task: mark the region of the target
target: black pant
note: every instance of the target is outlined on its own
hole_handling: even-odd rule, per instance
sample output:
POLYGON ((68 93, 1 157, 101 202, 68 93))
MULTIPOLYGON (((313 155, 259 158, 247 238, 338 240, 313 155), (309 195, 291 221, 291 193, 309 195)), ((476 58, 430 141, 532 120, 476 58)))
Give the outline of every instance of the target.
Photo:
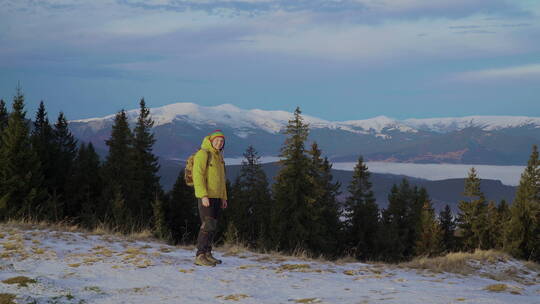
POLYGON ((217 221, 219 216, 221 212, 221 199, 217 198, 209 198, 210 206, 205 208, 202 204, 202 199, 198 198, 198 208, 201 222, 201 226, 199 232, 197 242, 197 255, 208 252, 211 252, 213 240, 217 226, 217 221))

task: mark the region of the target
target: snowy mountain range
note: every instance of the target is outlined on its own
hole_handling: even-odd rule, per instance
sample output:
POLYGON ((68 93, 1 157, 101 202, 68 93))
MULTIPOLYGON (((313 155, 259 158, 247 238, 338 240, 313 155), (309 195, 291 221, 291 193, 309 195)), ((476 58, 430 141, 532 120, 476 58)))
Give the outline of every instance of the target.
MULTIPOLYGON (((520 116, 474 116, 451 118, 438 118, 398 120, 383 116, 361 120, 339 121, 330 121, 303 114, 303 118, 310 126, 310 141, 316 141, 330 159, 338 161, 355 161, 360 154, 366 159, 384 161, 434 163, 522 164, 526 162, 532 144, 540 142, 540 118, 520 116)), ((285 111, 266 111, 257 109, 247 110, 228 104, 211 107, 202 106, 192 103, 177 103, 149 109, 155 122, 154 129, 157 140, 154 152, 159 156, 170 159, 183 159, 197 149, 203 136, 217 128, 224 130, 227 135, 227 157, 241 156, 250 143, 263 155, 274 156, 278 154, 284 139, 282 131, 293 114, 285 111)), ((97 148, 107 150, 104 142, 110 135, 110 131, 115 114, 99 118, 93 118, 71 121, 70 125, 74 134, 83 141, 92 141, 97 148)), ((130 123, 135 124, 139 109, 127 111, 130 123)))

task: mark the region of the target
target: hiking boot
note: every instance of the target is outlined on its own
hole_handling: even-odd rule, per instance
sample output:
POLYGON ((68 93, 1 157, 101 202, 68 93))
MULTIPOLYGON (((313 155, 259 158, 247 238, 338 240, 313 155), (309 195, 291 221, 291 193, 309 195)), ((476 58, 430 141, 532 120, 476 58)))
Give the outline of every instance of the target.
POLYGON ((220 260, 215 258, 211 253, 212 252, 207 252, 205 255, 205 256, 207 260, 216 264, 220 264, 223 262, 220 260))
POLYGON ((198 254, 200 255, 196 256, 195 263, 196 265, 203 266, 214 266, 217 264, 207 259, 205 254, 198 254))

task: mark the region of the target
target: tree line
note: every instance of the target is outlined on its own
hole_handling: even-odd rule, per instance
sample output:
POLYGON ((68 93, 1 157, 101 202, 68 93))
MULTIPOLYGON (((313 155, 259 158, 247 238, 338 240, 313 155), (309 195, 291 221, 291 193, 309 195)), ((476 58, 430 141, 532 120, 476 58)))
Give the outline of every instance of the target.
MULTIPOLYGON (((537 146, 533 150, 521 180, 513 203, 487 201, 480 187, 480 181, 475 170, 471 169, 465 183, 464 194, 468 199, 458 203, 459 212, 455 217, 448 205, 437 215, 426 189, 411 185, 406 179, 391 188, 386 209, 379 209, 371 189, 370 173, 363 159, 359 156, 344 204, 338 201, 341 184, 333 180, 331 163, 315 142, 306 148, 309 130, 298 107, 285 129, 286 140, 281 148, 279 173, 271 187, 261 166, 257 152, 251 145, 246 149, 240 173, 232 183, 228 181, 229 205, 219 222, 217 237, 220 241, 240 242, 256 250, 276 250, 288 253, 302 252, 331 259, 349 255, 361 260, 403 261, 418 256, 434 256, 454 251, 472 251, 478 248, 503 250, 519 258, 540 261, 540 164, 537 146)), ((143 98, 139 101, 140 110, 134 129, 130 128, 126 111, 116 113, 110 137, 106 142, 109 152, 102 162, 91 143, 78 143, 69 130, 66 118, 62 112, 52 126, 42 101, 32 123, 25 116, 23 91, 18 87, 9 113, 4 101, 0 99, 0 220, 25 219, 78 224, 89 229, 102 225, 124 233, 149 229, 158 237, 174 244, 193 244, 199 228, 198 211, 193 189, 185 184, 181 170, 172 190, 165 193, 159 182, 157 157, 151 152, 156 139, 151 131, 154 123, 143 98)))
POLYGON ((518 258, 540 261, 540 164, 538 151, 535 145, 518 187, 514 202, 509 206, 504 200, 498 203, 486 199, 480 187, 480 180, 474 168, 469 171, 464 188, 464 196, 468 199, 458 202, 458 213, 455 217, 448 205, 436 215, 426 188, 411 185, 406 178, 391 188, 386 209, 381 209, 376 202, 370 179, 370 173, 361 155, 355 167, 352 180, 347 189, 348 195, 343 203, 338 202, 340 184, 333 181, 330 164, 314 141, 309 148, 305 147, 310 129, 304 121, 298 107, 286 128, 287 138, 281 150, 281 167, 271 191, 253 146, 247 149, 240 174, 232 185, 231 206, 225 213, 227 227, 221 227, 226 238, 233 237, 255 248, 293 252, 304 249, 311 254, 335 258, 345 255, 353 256, 360 260, 374 260, 394 262, 408 260, 417 256, 436 256, 451 252, 495 249, 506 251, 518 258))

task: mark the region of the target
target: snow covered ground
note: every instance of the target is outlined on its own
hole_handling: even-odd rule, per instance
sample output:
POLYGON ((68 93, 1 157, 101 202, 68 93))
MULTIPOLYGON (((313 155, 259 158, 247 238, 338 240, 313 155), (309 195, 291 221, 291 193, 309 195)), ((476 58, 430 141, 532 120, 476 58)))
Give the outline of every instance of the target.
POLYGON ((14 303, 273 303, 456 303, 522 303, 527 304, 540 303, 540 274, 515 260, 501 260, 473 265, 479 270, 473 275, 461 275, 449 273, 439 273, 380 264, 350 263, 336 263, 241 251, 218 249, 215 255, 223 260, 223 264, 215 267, 198 267, 193 264, 194 250, 171 246, 158 242, 132 240, 117 236, 57 231, 46 229, 17 228, 17 226, 0 224, 0 295, 5 298, 10 294, 15 295, 14 303), (36 281, 25 284, 8 284, 9 279, 22 276, 36 281), (512 274, 513 279, 501 280, 500 273, 512 274), (500 292, 487 291, 488 286, 500 292))

